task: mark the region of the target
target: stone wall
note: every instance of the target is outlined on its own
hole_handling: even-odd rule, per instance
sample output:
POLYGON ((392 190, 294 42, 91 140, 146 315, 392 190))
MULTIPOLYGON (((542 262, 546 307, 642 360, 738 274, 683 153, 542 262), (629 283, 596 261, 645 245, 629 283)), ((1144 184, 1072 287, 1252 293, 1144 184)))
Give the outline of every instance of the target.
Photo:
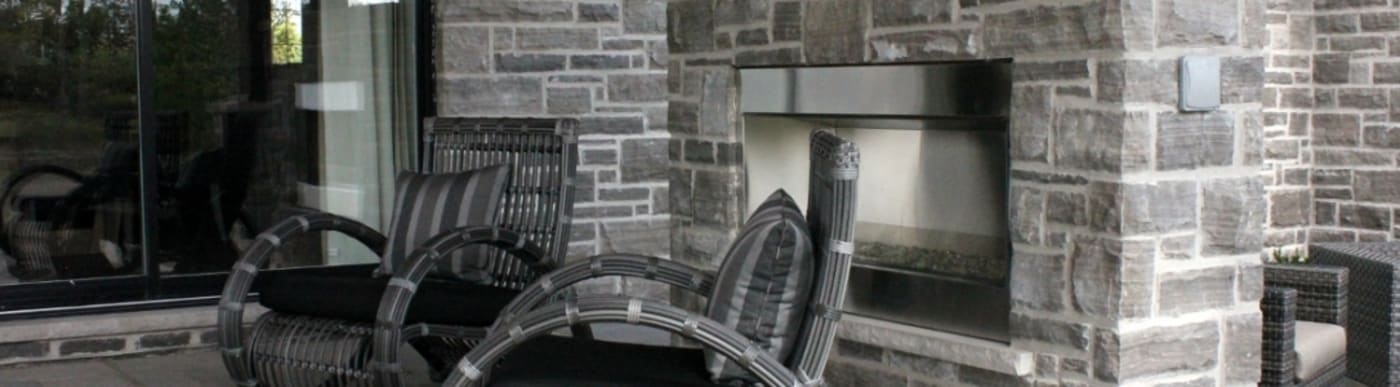
POLYGON ((1395 239, 1394 213, 1400 210, 1400 78, 1400 3, 1383 0, 1364 1, 1304 1, 1270 2, 1271 60, 1268 76, 1270 98, 1267 102, 1268 142, 1271 211, 1269 245, 1276 246, 1322 242, 1382 241, 1395 239))
POLYGON ((1010 346, 851 318, 844 323, 828 376, 835 386, 972 384, 977 385, 1249 385, 1258 379, 1260 266, 1265 206, 1262 167, 1261 92, 1263 84, 1264 2, 1256 0, 684 0, 669 2, 671 171, 672 258, 714 269, 743 217, 742 119, 737 110, 737 66, 845 64, 1000 58, 1015 59, 1012 137, 1013 312, 1010 346), (1224 60, 1224 108, 1208 113, 1177 112, 1177 59, 1186 54, 1216 55, 1224 60))
POLYGON ((434 57, 436 66, 438 115, 447 116, 495 116, 574 117, 582 121, 580 136, 581 162, 570 249, 571 258, 613 252, 668 255, 667 137, 665 6, 661 0, 444 0, 432 2, 436 16, 434 57))

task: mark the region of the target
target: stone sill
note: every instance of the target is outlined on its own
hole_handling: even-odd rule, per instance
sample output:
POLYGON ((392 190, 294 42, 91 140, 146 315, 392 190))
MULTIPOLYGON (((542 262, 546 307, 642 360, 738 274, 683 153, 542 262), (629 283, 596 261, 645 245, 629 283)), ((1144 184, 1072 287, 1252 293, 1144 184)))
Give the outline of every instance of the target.
POLYGON ((837 333, 839 338, 873 346, 901 351, 958 364, 1020 377, 1030 376, 1034 372, 1035 364, 1033 352, 1012 348, 1007 344, 921 328, 855 315, 844 315, 837 333))
MULTIPOLYGON (((64 340, 76 338, 117 336, 152 332, 216 327, 217 306, 198 307, 144 311, 136 312, 101 314, 12 321, 0 323, 0 343, 64 340)), ((245 306, 244 323, 251 323, 267 309, 255 303, 250 303, 245 306)))

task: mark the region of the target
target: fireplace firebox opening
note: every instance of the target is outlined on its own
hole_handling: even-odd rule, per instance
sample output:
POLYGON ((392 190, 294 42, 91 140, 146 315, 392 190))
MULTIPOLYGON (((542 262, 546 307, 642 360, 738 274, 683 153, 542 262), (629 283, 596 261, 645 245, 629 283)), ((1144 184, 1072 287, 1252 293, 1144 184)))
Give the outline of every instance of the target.
POLYGON ((1010 308, 1009 278, 1011 254, 1009 203, 1009 104, 1011 89, 1010 60, 949 63, 740 69, 746 185, 749 211, 773 189, 784 188, 796 197, 805 197, 806 139, 813 130, 830 129, 860 145, 863 155, 857 215, 856 260, 845 307, 847 312, 895 322, 1007 343, 1010 308))

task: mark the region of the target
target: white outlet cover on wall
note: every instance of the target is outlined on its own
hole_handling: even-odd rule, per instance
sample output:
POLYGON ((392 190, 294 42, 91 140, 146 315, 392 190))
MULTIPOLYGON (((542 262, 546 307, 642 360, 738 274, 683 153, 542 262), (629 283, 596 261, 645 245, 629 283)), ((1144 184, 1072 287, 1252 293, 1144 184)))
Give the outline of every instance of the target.
POLYGON ((1182 58, 1180 69, 1180 109, 1184 111, 1210 111, 1218 109, 1221 103, 1221 65, 1219 57, 1207 56, 1187 56, 1182 58))

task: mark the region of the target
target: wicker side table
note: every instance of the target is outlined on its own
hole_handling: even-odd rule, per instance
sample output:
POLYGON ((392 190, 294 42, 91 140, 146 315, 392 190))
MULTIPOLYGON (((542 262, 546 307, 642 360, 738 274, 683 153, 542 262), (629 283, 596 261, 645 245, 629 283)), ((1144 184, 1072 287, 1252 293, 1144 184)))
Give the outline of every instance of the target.
POLYGON ((1310 245, 1309 250, 1310 259, 1313 263, 1347 267, 1350 271, 1347 336, 1348 354, 1348 377, 1370 386, 1391 386, 1400 385, 1400 283, 1400 242, 1378 243, 1335 243, 1310 245))

